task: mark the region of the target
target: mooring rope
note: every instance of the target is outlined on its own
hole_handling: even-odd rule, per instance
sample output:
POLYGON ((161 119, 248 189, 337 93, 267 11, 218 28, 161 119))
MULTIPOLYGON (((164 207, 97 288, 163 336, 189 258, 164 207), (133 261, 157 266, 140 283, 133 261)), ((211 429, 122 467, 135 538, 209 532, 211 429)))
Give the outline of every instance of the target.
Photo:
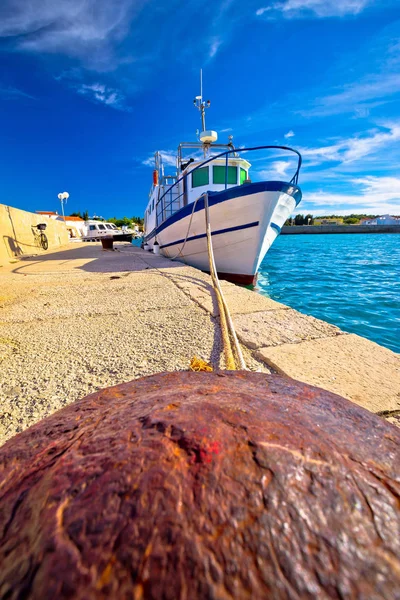
MULTIPOLYGON (((210 273, 219 308, 220 322, 224 352, 226 370, 247 370, 246 364, 243 355, 230 313, 221 288, 217 273, 213 249, 209 214, 208 193, 203 194, 204 200, 207 242, 210 273)), ((205 371, 212 370, 211 365, 194 356, 191 362, 190 369, 197 371, 205 371)), ((201 196, 194 201, 186 235, 183 244, 178 253, 174 257, 169 257, 172 261, 180 256, 187 242, 196 205, 201 196)))
POLYGON ((208 255, 209 259, 210 273, 213 283, 214 290, 216 294, 219 308, 221 328, 226 366, 227 370, 247 369, 243 355, 230 313, 229 309, 225 300, 223 294, 218 277, 213 250, 211 229, 209 213, 208 194, 204 193, 204 200, 206 227, 208 255))
POLYGON ((168 257, 171 259, 169 260, 174 260, 180 256, 186 244, 189 234, 196 205, 199 199, 199 196, 194 202, 192 211, 188 227, 186 236, 182 247, 176 255, 172 257, 168 257))

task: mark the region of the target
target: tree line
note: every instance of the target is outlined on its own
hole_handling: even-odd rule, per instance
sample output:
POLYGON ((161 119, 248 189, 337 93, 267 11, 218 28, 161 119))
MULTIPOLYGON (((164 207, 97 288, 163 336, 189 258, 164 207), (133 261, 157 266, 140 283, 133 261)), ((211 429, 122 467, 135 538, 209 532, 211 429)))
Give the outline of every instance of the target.
POLYGON ((321 219, 343 219, 343 224, 358 224, 361 220, 366 218, 371 219, 376 218, 377 215, 357 214, 352 214, 344 216, 342 215, 331 215, 314 217, 312 214, 299 214, 286 220, 285 225, 288 226, 313 225, 316 218, 321 219))
MULTIPOLYGON (((137 224, 139 228, 143 227, 144 219, 140 217, 136 216, 129 218, 125 216, 121 218, 114 217, 108 218, 106 222, 113 223, 118 227, 127 226, 132 228, 137 224)), ((70 214, 70 216, 73 216, 81 218, 86 221, 90 219, 88 211, 87 210, 83 212, 78 211, 70 214)), ((94 216, 90 218, 93 220, 106 221, 103 217, 94 216)))
POLYGON ((314 219, 313 215, 309 214, 308 214, 304 216, 303 214, 299 214, 286 220, 285 225, 290 225, 288 226, 297 225, 295 226, 302 225, 311 225, 314 223, 314 219))

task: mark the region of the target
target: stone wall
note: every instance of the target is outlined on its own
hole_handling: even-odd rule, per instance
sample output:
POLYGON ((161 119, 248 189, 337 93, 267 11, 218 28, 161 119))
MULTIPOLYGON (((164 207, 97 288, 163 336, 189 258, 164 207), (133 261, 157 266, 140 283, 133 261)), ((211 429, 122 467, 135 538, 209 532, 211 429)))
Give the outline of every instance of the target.
POLYGON ((69 239, 68 231, 63 222, 54 220, 44 216, 0 204, 0 266, 3 266, 23 255, 34 255, 52 251, 59 247, 68 243, 69 239), (44 251, 39 244, 35 226, 43 221, 47 226, 45 233, 48 239, 48 250, 44 251))

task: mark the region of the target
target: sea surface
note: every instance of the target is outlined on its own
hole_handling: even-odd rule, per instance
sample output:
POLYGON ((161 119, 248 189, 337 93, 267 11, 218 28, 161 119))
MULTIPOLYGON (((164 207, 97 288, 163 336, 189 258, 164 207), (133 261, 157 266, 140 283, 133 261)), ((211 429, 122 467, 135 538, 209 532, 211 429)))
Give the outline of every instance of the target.
POLYGON ((311 234, 307 235, 282 235, 278 237, 262 262, 256 289, 261 293, 300 311, 336 325, 345 331, 363 336, 396 352, 400 352, 400 234, 311 234))

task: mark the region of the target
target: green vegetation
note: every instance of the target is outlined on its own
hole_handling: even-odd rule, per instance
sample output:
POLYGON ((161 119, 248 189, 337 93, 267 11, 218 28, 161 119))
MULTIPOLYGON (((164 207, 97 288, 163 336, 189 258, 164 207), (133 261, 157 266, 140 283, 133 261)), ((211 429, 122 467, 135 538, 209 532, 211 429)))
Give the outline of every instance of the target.
POLYGON ((340 215, 336 215, 335 214, 331 215, 318 217, 319 218, 329 219, 330 218, 334 219, 335 218, 341 218, 345 219, 352 218, 357 218, 358 220, 365 219, 372 219, 377 217, 379 215, 365 214, 360 214, 340 215))
POLYGON ((288 226, 294 225, 298 226, 299 225, 311 225, 314 223, 314 219, 313 215, 309 214, 308 214, 304 216, 303 214, 299 214, 294 217, 286 220, 286 221, 284 225, 290 225, 288 226))
POLYGON ((377 215, 358 214, 342 215, 326 215, 315 217, 310 214, 305 215, 299 214, 294 217, 287 219, 285 223, 286 226, 303 225, 310 225, 314 224, 315 220, 318 219, 318 224, 323 220, 338 220, 341 224, 350 225, 359 224, 362 219, 372 219, 377 217, 377 215))
POLYGON ((118 227, 126 226, 131 227, 135 225, 139 225, 139 227, 143 225, 144 221, 143 218, 133 216, 133 217, 129 218, 125 216, 122 218, 118 218, 114 216, 108 219, 108 222, 113 223, 118 227))
MULTIPOLYGON (((114 216, 108 219, 107 222, 114 223, 118 227, 127 226, 132 228, 137 224, 142 231, 144 223, 144 219, 140 217, 136 216, 129 218, 125 216, 122 218, 118 218, 114 216)), ((82 213, 79 211, 73 213, 69 216, 81 217, 84 221, 89 220, 89 214, 87 210, 82 213)), ((102 217, 93 216, 92 219, 94 220, 105 221, 102 217)))
POLYGON ((139 226, 139 231, 143 231, 144 219, 140 217, 134 216, 130 218, 129 218, 125 216, 122 218, 118 218, 114 216, 108 219, 108 222, 113 223, 118 227, 126 226, 130 228, 134 228, 135 224, 139 226))
POLYGON ((344 224, 357 224, 361 221, 356 217, 345 217, 343 221, 344 224))
POLYGON ((81 218, 86 221, 87 220, 89 219, 89 214, 87 210, 82 213, 80 211, 71 213, 70 217, 71 216, 77 217, 81 218))

